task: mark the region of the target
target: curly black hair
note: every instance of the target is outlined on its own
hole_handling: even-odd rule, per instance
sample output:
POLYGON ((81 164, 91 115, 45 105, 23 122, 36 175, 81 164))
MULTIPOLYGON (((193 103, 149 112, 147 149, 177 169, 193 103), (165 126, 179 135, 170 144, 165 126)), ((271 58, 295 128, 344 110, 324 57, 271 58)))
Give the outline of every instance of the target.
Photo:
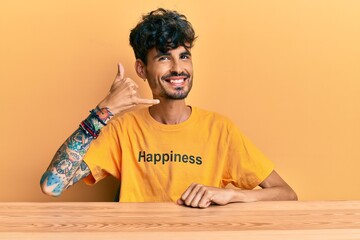
POLYGON ((135 28, 131 30, 130 37, 130 44, 134 51, 136 58, 142 60, 144 64, 147 64, 147 54, 149 50, 155 47, 159 51, 165 53, 171 49, 174 49, 180 46, 184 46, 187 50, 193 47, 193 43, 196 38, 194 30, 191 24, 185 16, 175 11, 167 10, 159 8, 141 17, 143 19, 137 24, 135 28))

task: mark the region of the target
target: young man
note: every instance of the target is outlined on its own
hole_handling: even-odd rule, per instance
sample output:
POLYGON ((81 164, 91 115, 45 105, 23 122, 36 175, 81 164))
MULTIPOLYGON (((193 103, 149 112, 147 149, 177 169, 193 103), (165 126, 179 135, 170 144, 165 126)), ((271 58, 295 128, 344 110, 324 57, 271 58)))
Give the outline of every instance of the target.
POLYGON ((172 201, 188 206, 205 208, 212 204, 223 205, 232 202, 247 202, 267 200, 296 200, 297 196, 291 188, 275 171, 272 164, 247 138, 243 136, 232 122, 221 115, 186 105, 185 100, 192 87, 193 79, 193 69, 191 55, 195 34, 191 25, 184 16, 174 11, 159 9, 143 16, 142 20, 130 33, 130 43, 134 50, 136 58, 135 67, 138 76, 148 81, 154 99, 143 99, 138 96, 136 82, 125 77, 122 65, 118 64, 118 73, 109 93, 58 150, 41 180, 41 186, 44 193, 58 197, 63 191, 81 179, 90 184, 94 184, 109 175, 116 177, 121 182, 120 202, 139 202, 172 201), (151 106, 132 111, 124 111, 140 104, 151 106), (230 183, 234 184, 238 189, 224 187, 230 183), (122 113, 110 122, 108 121, 117 113, 122 113), (257 186, 261 186, 259 190, 250 190, 257 186))

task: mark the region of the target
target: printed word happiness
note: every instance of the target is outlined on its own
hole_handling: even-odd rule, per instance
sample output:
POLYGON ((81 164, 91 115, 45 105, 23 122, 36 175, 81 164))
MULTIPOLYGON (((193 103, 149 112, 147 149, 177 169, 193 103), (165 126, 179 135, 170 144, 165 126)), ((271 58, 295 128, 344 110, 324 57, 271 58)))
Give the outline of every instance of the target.
POLYGON ((158 163, 164 164, 168 162, 172 162, 187 163, 201 165, 202 163, 202 157, 200 156, 196 156, 183 154, 173 153, 173 151, 170 151, 170 153, 147 153, 144 151, 139 151, 138 160, 138 162, 153 162, 154 166, 158 163))

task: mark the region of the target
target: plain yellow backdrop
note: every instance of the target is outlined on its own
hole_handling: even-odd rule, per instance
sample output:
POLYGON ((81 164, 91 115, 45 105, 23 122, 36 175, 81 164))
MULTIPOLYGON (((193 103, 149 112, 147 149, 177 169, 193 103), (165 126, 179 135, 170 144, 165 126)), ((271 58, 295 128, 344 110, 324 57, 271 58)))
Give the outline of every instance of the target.
POLYGON ((57 149, 96 105, 106 94, 116 73, 116 62, 123 62, 127 75, 139 83, 144 97, 151 97, 147 84, 137 77, 134 70, 134 55, 128 43, 129 30, 136 25, 142 14, 159 7, 174 9, 184 13, 192 23, 198 36, 193 52, 195 77, 194 87, 186 103, 224 114, 233 120, 246 135, 275 163, 278 171, 297 192, 301 200, 340 199, 360 199, 360 49, 360 1, 341 0, 317 1, 309 0, 279 1, 252 1, 226 0, 222 1, 164 0, 151 1, 145 0, 130 1, 118 0, 96 1, 0 0, 0 163, 0 201, 112 201, 117 182, 110 178, 91 188, 80 182, 59 198, 44 196, 39 189, 39 180, 57 149))

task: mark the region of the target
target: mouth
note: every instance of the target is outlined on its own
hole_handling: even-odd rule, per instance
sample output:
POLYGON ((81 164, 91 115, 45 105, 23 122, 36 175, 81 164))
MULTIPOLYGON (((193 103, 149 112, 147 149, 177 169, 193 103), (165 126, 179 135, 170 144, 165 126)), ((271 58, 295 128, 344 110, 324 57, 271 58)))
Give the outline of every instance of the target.
POLYGON ((173 77, 165 78, 164 81, 174 86, 182 86, 189 78, 185 76, 171 76, 173 77))

